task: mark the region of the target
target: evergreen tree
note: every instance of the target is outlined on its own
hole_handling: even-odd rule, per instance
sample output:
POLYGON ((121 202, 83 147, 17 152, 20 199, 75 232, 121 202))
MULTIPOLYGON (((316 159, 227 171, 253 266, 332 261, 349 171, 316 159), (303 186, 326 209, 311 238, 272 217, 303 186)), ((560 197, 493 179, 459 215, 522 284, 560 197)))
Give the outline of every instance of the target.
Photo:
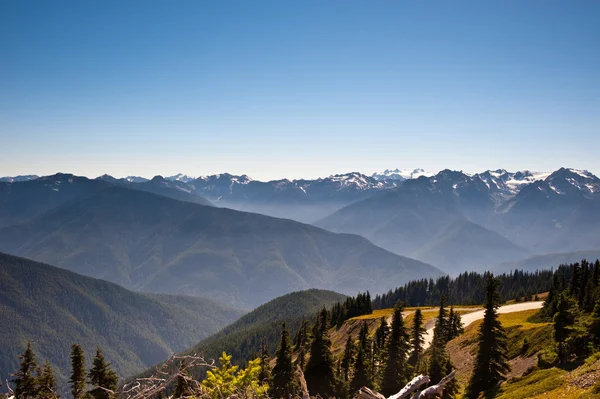
POLYGON ((464 332, 463 324, 462 323, 462 319, 459 313, 455 312, 453 306, 451 306, 448 318, 447 328, 448 330, 447 336, 447 340, 449 341, 457 337, 464 332))
POLYGON ((349 334, 346 344, 343 356, 341 362, 340 367, 341 371, 340 375, 340 379, 345 382, 349 382, 352 369, 354 361, 354 354, 355 350, 353 341, 351 336, 349 334))
POLYGON ((397 304, 394 309, 390 336, 388 341, 387 350, 387 360, 384 371, 381 386, 381 393, 386 397, 398 392, 406 383, 408 378, 406 363, 409 346, 408 341, 409 337, 404 324, 402 313, 403 309, 402 305, 397 304))
POLYGON ((549 291, 546 299, 543 306, 543 313, 545 317, 549 318, 553 317, 557 310, 557 306, 558 296, 562 288, 561 281, 558 273, 553 273, 552 284, 549 291))
POLYGON ((110 367, 110 363, 106 362, 103 354, 100 348, 98 347, 92 363, 92 367, 88 374, 88 382, 95 387, 87 392, 95 399, 108 399, 114 396, 106 390, 115 391, 117 386, 118 378, 115 372, 110 367))
POLYGON ((68 382, 71 388, 71 393, 74 399, 81 399, 85 393, 86 383, 85 356, 81 346, 77 344, 73 344, 71 351, 71 366, 72 370, 70 378, 68 382))
POLYGON ((28 342, 25 352, 18 357, 21 361, 19 371, 14 374, 15 379, 11 381, 15 383, 15 390, 14 390, 16 399, 34 398, 36 394, 37 388, 36 379, 34 375, 37 365, 31 343, 32 342, 28 342))
POLYGON ((448 360, 448 356, 446 352, 447 334, 447 325, 445 305, 445 297, 441 296, 439 311, 434 330, 434 334, 431 346, 431 354, 428 369, 428 375, 431 380, 431 384, 434 384, 440 381, 445 375, 445 371, 447 367, 448 360))
POLYGON ((370 342, 367 322, 363 321, 358 337, 359 341, 356 351, 356 358, 354 364, 354 373, 350 385, 351 391, 355 392, 364 386, 371 388, 373 388, 373 380, 370 371, 369 363, 370 353, 370 342))
POLYGON ((260 364, 261 368, 258 378, 261 383, 266 383, 267 385, 271 385, 271 376, 270 357, 267 344, 265 336, 263 338, 261 344, 260 360, 260 364))
POLYGON ((596 348, 600 348, 600 298, 596 302, 594 309, 592 313, 592 320, 590 330, 592 336, 593 342, 596 348))
POLYGON ((563 363, 566 361, 568 354, 565 348, 565 341, 568 339, 572 332, 572 327, 576 320, 577 314, 577 302, 572 298, 568 296, 563 292, 559 296, 557 304, 557 312, 554 316, 553 320, 554 334, 555 341, 557 342, 557 351, 560 362, 563 363))
POLYGON ((492 388, 505 379, 505 375, 510 369, 507 360, 507 350, 506 335, 504 329, 498 319, 498 315, 496 310, 499 306, 498 280, 494 278, 492 274, 487 275, 485 311, 483 322, 480 327, 478 339, 479 343, 479 348, 474 369, 465 393, 465 398, 477 398, 480 393, 492 388))
POLYGON ((37 384, 37 399, 55 399, 59 396, 56 394, 57 384, 54 374, 49 361, 46 361, 42 370, 38 375, 37 384))
POLYGON ((416 371, 420 369, 420 363, 423 353, 423 346, 425 341, 424 337, 426 330, 423 326, 424 322, 422 313, 420 309, 417 309, 414 315, 412 327, 410 335, 411 352, 408 360, 408 364, 416 371))
POLYGON ((330 347, 332 342, 328 339, 327 330, 329 326, 328 315, 325 308, 320 313, 318 321, 313 331, 313 340, 311 344, 310 357, 306 366, 305 375, 306 382, 312 394, 314 395, 318 394, 323 397, 331 397, 335 395, 336 382, 334 372, 334 365, 330 347))
POLYGON ((276 363, 272 371, 272 386, 270 389, 270 396, 274 398, 287 398, 296 394, 298 383, 293 369, 292 358, 292 353, 290 343, 289 333, 284 323, 282 326, 281 338, 279 347, 276 353, 276 363))
POLYGON ((385 348, 387 340, 389 333, 389 327, 385 317, 381 317, 380 324, 377 329, 375 335, 375 345, 378 350, 382 350, 385 348))

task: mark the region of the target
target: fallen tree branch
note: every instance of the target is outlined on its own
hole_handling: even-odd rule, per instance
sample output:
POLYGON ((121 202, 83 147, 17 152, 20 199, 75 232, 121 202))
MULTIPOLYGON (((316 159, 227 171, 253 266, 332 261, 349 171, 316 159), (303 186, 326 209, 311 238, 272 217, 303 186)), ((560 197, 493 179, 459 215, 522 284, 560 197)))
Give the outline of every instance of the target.
POLYGON ((414 378, 404 387, 397 393, 386 398, 381 394, 366 387, 362 387, 358 392, 354 399, 406 399, 412 396, 412 399, 431 399, 442 396, 444 387, 455 377, 455 370, 442 379, 439 383, 419 392, 420 387, 430 382, 430 378, 424 375, 420 375, 414 378))
POLYGON ((418 397, 420 399, 433 399, 442 396, 445 385, 449 383, 455 376, 456 370, 453 370, 450 374, 445 377, 437 384, 423 390, 418 397))

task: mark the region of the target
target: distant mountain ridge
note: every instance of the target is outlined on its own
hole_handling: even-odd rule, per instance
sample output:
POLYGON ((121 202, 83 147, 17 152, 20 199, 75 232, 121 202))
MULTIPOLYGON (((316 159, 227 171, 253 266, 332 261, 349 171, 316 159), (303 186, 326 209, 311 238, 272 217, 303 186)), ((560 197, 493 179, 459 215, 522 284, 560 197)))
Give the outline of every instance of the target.
POLYGON ((12 176, 0 177, 0 182, 10 182, 8 183, 16 182, 20 182, 38 179, 40 177, 36 175, 20 175, 18 176, 12 176))
POLYGON ((446 169, 433 176, 402 181, 397 188, 344 207, 315 224, 328 230, 363 235, 379 245, 396 253, 433 263, 447 271, 464 270, 483 270, 491 264, 517 260, 530 255, 561 251, 565 252, 600 248, 600 179, 588 172, 575 169, 562 168, 552 173, 508 172, 501 170, 472 175, 446 169), (464 228, 455 231, 449 228, 454 223, 461 223, 464 228), (464 246, 477 237, 478 245, 471 245, 472 250, 464 246), (479 230, 479 237, 469 232, 474 228, 479 230), (462 245, 461 256, 455 256, 462 245), (484 254, 489 259, 481 261, 484 254), (439 236, 447 231, 448 236, 439 236), (491 259, 492 254, 498 258, 491 259))
POLYGON ((374 245, 363 237, 329 232, 316 227, 289 220, 184 202, 142 191, 119 186, 112 186, 93 195, 52 209, 24 223, 0 229, 0 250, 32 259, 47 262, 83 274, 108 280, 129 288, 150 292, 183 294, 209 297, 234 306, 253 307, 292 291, 311 288, 329 289, 350 294, 367 289, 379 293, 413 279, 439 276, 443 273, 431 265, 391 253, 374 245))

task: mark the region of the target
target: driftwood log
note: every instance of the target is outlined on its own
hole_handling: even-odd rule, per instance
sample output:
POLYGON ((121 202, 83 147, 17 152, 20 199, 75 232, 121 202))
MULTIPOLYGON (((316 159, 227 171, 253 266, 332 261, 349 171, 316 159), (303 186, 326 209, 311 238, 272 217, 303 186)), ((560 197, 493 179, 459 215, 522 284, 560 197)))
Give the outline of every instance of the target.
POLYGON ((366 387, 361 388, 355 397, 355 399, 406 399, 410 398, 415 399, 433 399, 442 396, 444 387, 454 378, 455 371, 453 371, 445 377, 437 384, 423 390, 419 391, 422 386, 429 383, 430 379, 428 376, 420 375, 416 377, 397 393, 387 398, 386 398, 381 394, 366 387))

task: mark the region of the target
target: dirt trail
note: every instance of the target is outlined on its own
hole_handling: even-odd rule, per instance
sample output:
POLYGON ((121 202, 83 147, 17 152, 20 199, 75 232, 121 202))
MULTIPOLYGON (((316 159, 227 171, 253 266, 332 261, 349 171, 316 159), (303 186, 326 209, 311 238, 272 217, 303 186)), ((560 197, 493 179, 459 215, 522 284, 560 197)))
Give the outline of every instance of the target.
MULTIPOLYGON (((497 311, 501 314, 508 313, 517 312, 534 309, 540 309, 543 305, 544 301, 538 301, 536 302, 527 302, 515 304, 507 305, 499 307, 497 311)), ((464 327, 465 327, 478 320, 483 319, 484 315, 484 310, 478 310, 473 312, 461 315, 464 327)), ((429 347, 433 339, 433 327, 426 329, 424 348, 425 349, 429 347)))

